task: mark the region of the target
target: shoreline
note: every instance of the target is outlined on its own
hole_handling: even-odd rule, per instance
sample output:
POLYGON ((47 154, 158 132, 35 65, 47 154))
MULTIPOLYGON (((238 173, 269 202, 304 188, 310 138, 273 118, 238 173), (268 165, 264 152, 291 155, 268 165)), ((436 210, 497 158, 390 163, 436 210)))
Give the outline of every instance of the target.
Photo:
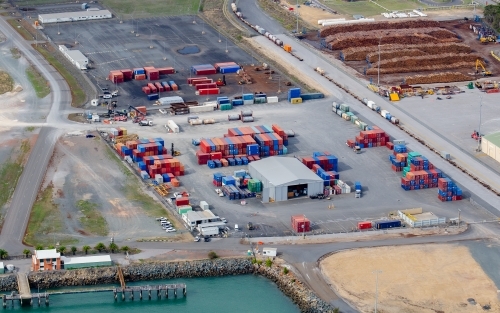
MULTIPOLYGON (((292 302, 298 306, 301 312, 308 313, 331 312, 335 308, 322 300, 290 271, 285 275, 282 267, 273 262, 272 266, 253 264, 250 258, 229 258, 225 259, 168 262, 152 261, 132 264, 127 266, 121 266, 122 271, 126 282, 145 281, 163 279, 186 278, 219 277, 233 275, 242 275, 249 274, 260 275, 274 282, 277 286, 292 302)), ((95 286, 110 284, 119 284, 118 275, 118 266, 39 272, 29 272, 28 277, 31 288, 51 289, 60 287, 95 286)), ((17 290, 16 274, 0 277, 0 291, 7 292, 17 290)))

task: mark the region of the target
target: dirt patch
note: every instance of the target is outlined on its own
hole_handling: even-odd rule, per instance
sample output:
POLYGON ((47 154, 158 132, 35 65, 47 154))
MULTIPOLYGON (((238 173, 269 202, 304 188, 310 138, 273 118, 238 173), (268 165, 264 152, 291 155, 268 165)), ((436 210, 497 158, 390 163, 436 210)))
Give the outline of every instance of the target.
POLYGON ((380 312, 391 313, 407 312, 412 313, 461 312, 482 311, 482 306, 491 305, 491 312, 500 312, 500 303, 497 297, 497 289, 494 283, 484 272, 481 267, 472 257, 467 247, 456 245, 419 245, 417 246, 387 247, 360 249, 337 253, 324 259, 320 265, 322 271, 332 284, 337 293, 356 307, 362 312, 372 312, 375 298, 375 276, 374 271, 380 271, 378 279, 378 307, 380 312))
POLYGON ((300 8, 296 9, 296 4, 288 2, 284 2, 288 7, 292 7, 298 11, 300 19, 301 19, 312 27, 316 28, 320 28, 322 26, 317 24, 318 20, 323 19, 337 19, 343 17, 338 15, 339 14, 334 14, 319 8, 304 5, 300 5, 300 8))
POLYGON ((3 94, 12 91, 14 86, 14 82, 12 78, 7 72, 1 71, 0 72, 0 94, 3 94))
MULTIPOLYGON (((184 250, 172 250, 166 253, 157 256, 151 259, 153 260, 160 261, 175 261, 207 259, 207 255, 211 251, 208 246, 206 250, 199 250, 195 251, 189 250, 190 251, 184 250)), ((243 257, 241 252, 237 252, 229 250, 216 250, 217 256, 221 258, 238 257, 243 257)), ((205 243, 199 242, 200 245, 205 243)))

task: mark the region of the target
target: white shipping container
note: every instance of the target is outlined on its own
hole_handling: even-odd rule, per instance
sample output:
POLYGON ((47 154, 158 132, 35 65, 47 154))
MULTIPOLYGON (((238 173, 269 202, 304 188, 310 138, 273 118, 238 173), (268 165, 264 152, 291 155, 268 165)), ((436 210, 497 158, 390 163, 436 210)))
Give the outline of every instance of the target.
POLYGON ((167 122, 167 126, 171 129, 173 133, 179 133, 179 128, 176 123, 172 120, 168 120, 167 122))
POLYGON ((159 183, 157 184, 163 184, 163 176, 160 174, 156 174, 155 176, 155 180, 159 183))
POLYGON ((200 208, 205 211, 205 210, 209 210, 209 204, 205 201, 200 201, 200 208))
POLYGON ((337 19, 324 19, 318 20, 318 25, 321 25, 326 22, 344 21, 346 19, 344 18, 339 18, 337 19))
POLYGON ((370 100, 367 101, 367 106, 372 109, 373 109, 373 108, 375 104, 375 102, 370 100))
POLYGON ((380 115, 384 118, 386 118, 387 114, 388 114, 390 113, 386 110, 381 110, 381 111, 380 115))
POLYGON ((214 107, 210 106, 191 106, 193 107, 189 107, 189 112, 192 113, 197 113, 210 112, 214 111, 214 107))
POLYGON ((219 234, 219 228, 215 226, 211 227, 201 227, 202 224, 201 224, 197 227, 199 227, 199 230, 202 236, 214 236, 219 234))
POLYGON ((173 96, 169 97, 163 97, 158 99, 161 105, 165 105, 175 103, 184 103, 184 101, 182 97, 176 96, 173 96))
POLYGON ((278 103, 279 101, 277 96, 273 96, 271 97, 267 97, 267 102, 270 103, 278 103))

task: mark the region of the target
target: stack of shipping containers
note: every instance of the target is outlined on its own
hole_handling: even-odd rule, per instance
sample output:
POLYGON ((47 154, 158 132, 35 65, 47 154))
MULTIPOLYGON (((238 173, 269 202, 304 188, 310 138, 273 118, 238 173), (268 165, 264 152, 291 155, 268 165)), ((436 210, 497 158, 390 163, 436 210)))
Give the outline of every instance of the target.
POLYGON ((209 64, 203 64, 201 65, 193 65, 191 68, 192 73, 196 75, 207 75, 216 74, 217 72, 216 68, 213 65, 209 64))
POLYGON ((448 178, 439 178, 438 181, 438 196, 439 200, 443 201, 453 201, 462 200, 462 190, 452 181, 448 178))
POLYGON ((291 225, 293 229, 296 233, 302 233, 309 232, 310 230, 310 220, 303 215, 295 215, 291 216, 291 225))

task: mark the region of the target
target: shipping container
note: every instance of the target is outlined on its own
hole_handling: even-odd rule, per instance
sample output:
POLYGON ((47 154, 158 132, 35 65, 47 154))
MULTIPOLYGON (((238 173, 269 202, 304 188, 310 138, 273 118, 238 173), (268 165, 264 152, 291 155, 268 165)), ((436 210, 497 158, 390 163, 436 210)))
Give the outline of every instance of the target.
POLYGON ((171 129, 173 133, 179 133, 179 128, 177 124, 172 120, 168 120, 167 122, 167 126, 171 129))
POLYGON ((147 94, 147 99, 150 101, 154 100, 158 100, 159 98, 159 94, 149 94, 148 96, 147 94))
POLYGON ((390 220, 386 221, 375 221, 375 228, 378 229, 384 229, 401 227, 401 221, 399 220, 390 220))
POLYGON ((361 221, 363 222, 358 222, 357 227, 358 225, 358 230, 367 229, 371 229, 372 227, 372 223, 369 221, 361 221))
POLYGON ((212 95, 221 93, 219 88, 209 88, 207 89, 202 89, 198 90, 200 96, 201 95, 212 95))

